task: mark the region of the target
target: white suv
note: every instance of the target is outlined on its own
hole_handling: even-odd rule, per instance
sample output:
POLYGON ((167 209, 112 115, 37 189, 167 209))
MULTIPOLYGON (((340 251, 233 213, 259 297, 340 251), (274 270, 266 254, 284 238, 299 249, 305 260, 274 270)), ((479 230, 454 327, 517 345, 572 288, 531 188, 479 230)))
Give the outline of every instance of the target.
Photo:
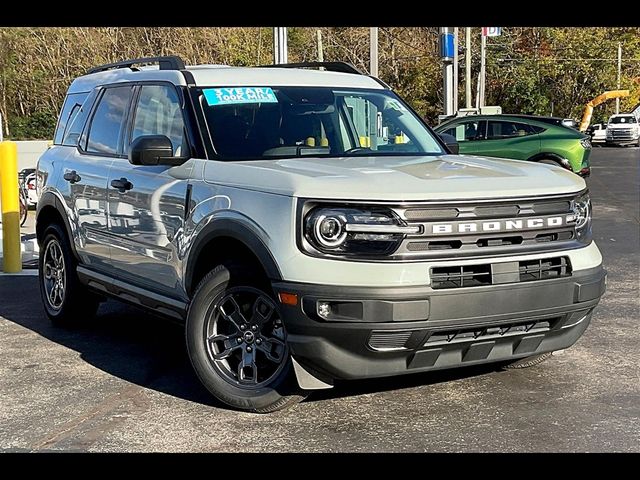
POLYGON ((39 159, 37 233, 40 244, 40 286, 46 312, 55 323, 87 319, 108 295, 184 322, 188 353, 198 377, 212 394, 232 407, 266 413, 300 401, 308 390, 331 387, 338 380, 386 376, 491 362, 523 368, 546 359, 552 351, 569 347, 582 335, 606 286, 601 254, 591 238, 591 205, 584 180, 558 166, 451 154, 456 145, 443 142, 387 85, 342 63, 279 65, 266 68, 236 68, 206 65, 186 67, 177 56, 125 61, 96 68, 72 82, 60 115, 53 146, 39 159), (146 63, 158 63, 153 67, 134 67, 146 63), (321 65, 326 71, 304 69, 321 65))

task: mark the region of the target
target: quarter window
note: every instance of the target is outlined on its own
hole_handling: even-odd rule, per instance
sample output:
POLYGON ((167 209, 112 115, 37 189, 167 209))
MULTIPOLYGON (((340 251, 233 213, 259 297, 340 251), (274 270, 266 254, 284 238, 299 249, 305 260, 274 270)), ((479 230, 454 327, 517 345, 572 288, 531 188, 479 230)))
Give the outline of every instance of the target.
POLYGON ((77 146, 92 106, 96 97, 95 90, 84 100, 81 107, 77 103, 73 103, 67 123, 63 128, 60 133, 63 134, 61 144, 65 146, 77 146))
POLYGON ((164 85, 146 85, 142 86, 136 110, 131 141, 141 136, 150 135, 164 135, 171 140, 174 156, 185 155, 186 142, 184 133, 185 129, 179 98, 175 89, 164 85))
POLYGON ((118 147, 121 141, 125 116, 132 97, 132 86, 123 86, 119 87, 107 88, 104 92, 94 113, 88 136, 87 151, 92 153, 107 154, 113 155, 118 153, 118 147))
POLYGON ((80 111, 81 107, 85 101, 89 93, 84 92, 82 93, 70 94, 66 97, 59 119, 54 138, 54 144, 58 145, 63 144, 63 139, 69 128, 80 111))

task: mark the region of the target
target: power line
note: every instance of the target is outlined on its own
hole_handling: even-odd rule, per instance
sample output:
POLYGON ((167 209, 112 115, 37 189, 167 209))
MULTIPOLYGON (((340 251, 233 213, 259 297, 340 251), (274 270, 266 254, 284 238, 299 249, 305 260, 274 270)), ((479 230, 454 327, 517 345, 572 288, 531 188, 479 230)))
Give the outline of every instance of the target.
MULTIPOLYGON (((619 60, 616 58, 560 58, 541 57, 537 58, 525 58, 521 59, 511 58, 498 58, 495 60, 502 62, 513 61, 513 62, 536 61, 538 62, 543 61, 581 61, 585 62, 592 61, 609 61, 616 62, 619 60)), ((628 59, 622 59, 622 62, 640 62, 640 59, 626 58, 628 59)))

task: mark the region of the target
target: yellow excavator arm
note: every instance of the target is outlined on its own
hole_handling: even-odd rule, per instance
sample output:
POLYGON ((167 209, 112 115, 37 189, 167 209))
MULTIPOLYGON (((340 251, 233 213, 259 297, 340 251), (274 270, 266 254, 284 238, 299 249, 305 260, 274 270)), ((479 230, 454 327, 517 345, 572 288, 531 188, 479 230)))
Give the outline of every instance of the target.
POLYGON ((605 92, 598 96, 593 99, 586 104, 581 123, 580 122, 579 131, 584 132, 588 127, 591 121, 593 110, 595 107, 603 103, 608 100, 616 98, 626 97, 630 94, 629 90, 616 90, 605 92))

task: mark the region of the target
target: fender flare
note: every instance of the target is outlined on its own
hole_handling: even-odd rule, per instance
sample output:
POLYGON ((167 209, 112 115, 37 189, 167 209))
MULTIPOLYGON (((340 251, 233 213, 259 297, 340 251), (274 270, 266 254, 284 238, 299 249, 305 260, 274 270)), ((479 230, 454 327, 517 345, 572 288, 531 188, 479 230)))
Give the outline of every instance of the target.
POLYGON ((64 205, 57 194, 51 191, 44 191, 40 198, 39 197, 36 213, 36 237, 40 243, 40 237, 38 229, 38 219, 42 210, 49 207, 53 207, 58 213, 62 219, 62 222, 68 237, 69 242, 72 251, 77 260, 79 260, 79 256, 76 250, 76 246, 66 210, 65 210, 64 205))
POLYGON ((253 228, 237 220, 226 218, 213 219, 213 220, 207 224, 194 240, 188 256, 185 274, 185 290, 190 293, 193 288, 193 276, 195 269, 197 260, 207 244, 217 238, 222 237, 226 237, 234 239, 242 243, 255 254, 270 280, 281 281, 282 277, 280 270, 273 256, 257 232, 257 228, 253 228))

